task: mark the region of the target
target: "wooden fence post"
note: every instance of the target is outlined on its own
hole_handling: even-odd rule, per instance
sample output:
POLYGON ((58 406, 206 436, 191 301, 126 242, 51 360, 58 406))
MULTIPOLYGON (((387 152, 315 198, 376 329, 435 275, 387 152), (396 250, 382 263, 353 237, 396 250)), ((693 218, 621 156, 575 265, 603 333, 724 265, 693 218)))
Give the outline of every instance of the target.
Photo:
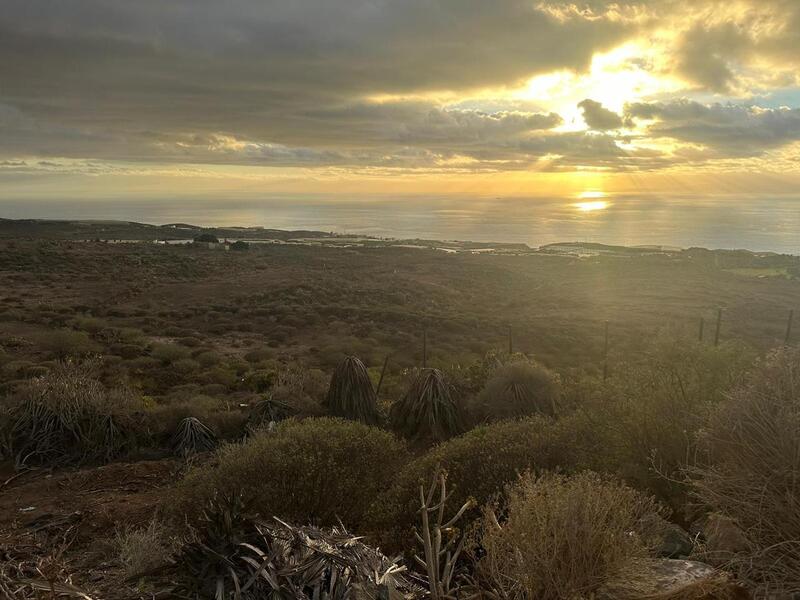
POLYGON ((508 334, 508 352, 510 357, 513 353, 513 338, 512 329, 513 328, 509 327, 508 334))
POLYGON ((787 347, 790 343, 792 326, 794 311, 793 309, 790 309, 787 324, 784 343, 787 347))
POLYGON ((389 357, 388 353, 383 364, 382 370, 379 379, 376 390, 376 397, 378 397, 381 389, 385 374, 388 364, 390 356, 389 357))
POLYGON ((604 353, 603 376, 604 382, 608 376, 608 361, 609 339, 609 322, 607 319, 605 322, 604 345, 604 353))
POLYGON ((423 329, 423 350, 422 363, 423 369, 427 367, 427 329, 423 329))
POLYGON ((715 347, 718 346, 720 337, 721 328, 722 312, 722 308, 719 308, 718 310, 716 326, 714 344, 715 347))

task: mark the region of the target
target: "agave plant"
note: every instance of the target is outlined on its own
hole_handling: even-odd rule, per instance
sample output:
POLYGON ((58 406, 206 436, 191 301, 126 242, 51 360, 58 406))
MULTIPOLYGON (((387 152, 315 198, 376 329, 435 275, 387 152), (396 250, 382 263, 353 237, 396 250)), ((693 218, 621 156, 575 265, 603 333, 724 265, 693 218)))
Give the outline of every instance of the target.
POLYGON ((248 419, 247 428, 250 432, 264 425, 272 425, 296 415, 297 411, 294 407, 268 396, 252 406, 248 419))
POLYGON ((216 438, 212 431, 198 419, 195 417, 186 417, 180 422, 174 435, 172 444, 175 454, 184 457, 198 453, 212 450, 216 445, 216 438))
POLYGON ((3 445, 7 447, 7 452, 14 455, 18 468, 32 461, 52 464, 90 460, 111 460, 136 443, 132 411, 128 410, 131 399, 129 394, 106 390, 93 374, 91 364, 82 365, 64 363, 45 376, 31 382, 24 391, 23 400, 8 410, 6 417, 10 423, 3 445))
POLYGON ((177 587, 168 591, 178 597, 216 598, 222 600, 251 600, 267 598, 346 600, 363 591, 364 597, 391 597, 394 590, 418 590, 402 574, 405 568, 341 529, 324 530, 312 527, 294 527, 277 519, 266 521, 243 516, 241 500, 234 496, 213 500, 206 511, 196 540, 185 545, 173 562, 177 587))
POLYGON ((390 415, 393 427, 410 438, 441 441, 461 432, 463 428, 458 408, 453 399, 453 387, 447 380, 443 372, 437 369, 421 369, 410 387, 402 399, 392 405, 390 415))
POLYGON ((377 407, 377 396, 364 363, 355 356, 347 356, 339 364, 333 374, 324 404, 332 415, 373 425, 378 424, 379 418, 377 407))

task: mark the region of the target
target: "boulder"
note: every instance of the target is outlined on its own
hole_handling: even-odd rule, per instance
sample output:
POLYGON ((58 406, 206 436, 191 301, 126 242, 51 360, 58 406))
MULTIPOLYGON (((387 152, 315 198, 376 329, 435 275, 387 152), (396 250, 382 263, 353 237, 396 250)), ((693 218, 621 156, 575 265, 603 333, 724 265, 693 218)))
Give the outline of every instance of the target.
POLYGON ((747 551, 749 544, 744 533, 734 521, 728 517, 718 513, 712 513, 707 518, 703 530, 706 542, 705 551, 708 556, 716 559, 725 560, 738 553, 747 551))
POLYGON ((657 551, 659 557, 664 558, 685 558, 691 555, 694 547, 692 538, 684 529, 677 525, 670 523, 665 528, 661 544, 657 551))

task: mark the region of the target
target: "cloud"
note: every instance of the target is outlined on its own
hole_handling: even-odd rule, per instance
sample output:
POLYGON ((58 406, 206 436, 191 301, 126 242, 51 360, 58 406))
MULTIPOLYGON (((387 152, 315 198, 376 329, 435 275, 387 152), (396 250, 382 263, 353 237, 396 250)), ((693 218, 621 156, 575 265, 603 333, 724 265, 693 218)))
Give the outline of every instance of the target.
POLYGON ((746 31, 735 23, 728 22, 710 26, 704 26, 698 23, 679 38, 676 65, 678 73, 693 83, 705 89, 722 93, 730 91, 736 80, 733 64, 743 58, 750 49, 751 40, 746 31))
MULTIPOLYGON (((696 91, 737 94, 757 78, 765 97, 777 80, 789 82, 800 65, 800 4, 795 0, 582 0, 496 0, 293 0, 173 0, 169 2, 108 0, 4 0, 0 23, 0 160, 94 159, 106 161, 295 166, 325 166, 486 169, 566 168, 651 169, 666 167, 710 153, 687 147, 670 153, 648 143, 663 138, 714 148, 713 156, 754 156, 795 140, 793 111, 690 105, 661 96, 663 103, 639 102, 621 115, 607 108, 614 100, 589 88, 569 96, 568 103, 539 105, 512 95, 533 75, 586 71, 596 53, 610 51, 631 40, 669 42, 670 56, 643 55, 637 76, 658 77, 675 76, 696 91), (590 132, 558 131, 564 113, 572 122, 576 100, 589 96, 578 105, 590 132), (638 124, 639 134, 626 131, 638 124)), ((578 90, 582 78, 566 77, 578 90)))
POLYGON ((623 126, 623 120, 618 114, 602 106, 602 104, 590 99, 585 99, 577 105, 582 110, 584 120, 589 128, 596 130, 603 131, 618 129, 623 126))
POLYGON ((786 108, 766 109, 760 107, 718 103, 707 105, 685 99, 663 103, 632 103, 625 107, 625 119, 631 121, 641 120, 654 121, 647 127, 647 136, 652 137, 662 137, 711 147, 721 155, 732 157, 758 156, 768 150, 777 148, 800 140, 800 108, 786 108))

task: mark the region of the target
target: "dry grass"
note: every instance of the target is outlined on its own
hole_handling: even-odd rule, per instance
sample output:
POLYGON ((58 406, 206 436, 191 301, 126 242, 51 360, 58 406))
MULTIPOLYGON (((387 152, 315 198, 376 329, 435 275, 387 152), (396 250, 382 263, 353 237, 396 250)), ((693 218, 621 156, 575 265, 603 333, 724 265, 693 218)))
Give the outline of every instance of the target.
POLYGON ((741 529, 749 543, 750 549, 728 556, 709 557, 719 562, 729 561, 741 578, 756 583, 764 593, 800 593, 800 445, 800 349, 783 349, 770 354, 751 375, 713 415, 705 437, 708 444, 710 466, 695 470, 693 483, 695 494, 702 504, 730 519, 741 529))
POLYGON ((73 584, 71 569, 65 557, 69 544, 65 542, 47 549, 37 546, 0 546, 0 597, 4 600, 28 600, 50 598, 80 598, 84 600, 92 600, 85 592, 73 584))
POLYGON ((713 578, 701 580, 673 590, 636 599, 637 600, 749 600, 753 597, 745 588, 732 582, 726 577, 713 578))
POLYGON ((128 528, 118 531, 114 539, 114 545, 120 562, 127 578, 139 576, 157 567, 167 563, 174 549, 174 540, 170 539, 167 529, 162 523, 154 519, 145 528, 128 528))

